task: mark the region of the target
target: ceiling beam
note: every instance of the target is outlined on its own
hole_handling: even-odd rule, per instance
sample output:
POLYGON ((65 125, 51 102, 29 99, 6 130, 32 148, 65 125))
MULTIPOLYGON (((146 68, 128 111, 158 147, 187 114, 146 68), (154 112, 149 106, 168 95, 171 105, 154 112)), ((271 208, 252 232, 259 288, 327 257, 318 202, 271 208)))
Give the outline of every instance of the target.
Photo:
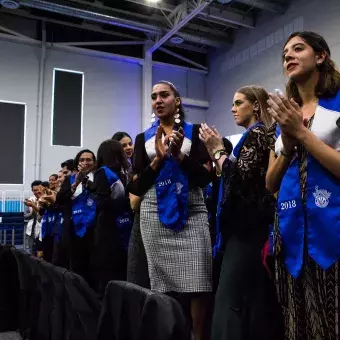
POLYGON ((210 6, 209 8, 204 11, 201 12, 199 16, 205 18, 209 20, 213 19, 217 22, 236 25, 243 27, 250 28, 254 28, 255 26, 254 19, 251 17, 246 15, 242 15, 237 13, 225 10, 222 10, 217 7, 213 6, 210 6))
POLYGON ((23 38, 23 39, 35 41, 35 39, 31 38, 16 31, 10 29, 1 25, 0 26, 0 30, 7 33, 11 34, 17 37, 23 38))
MULTIPOLYGON (((34 20, 40 20, 51 23, 64 26, 76 28, 103 34, 111 36, 115 36, 123 38, 136 40, 140 40, 141 44, 145 42, 145 40, 139 37, 132 35, 122 33, 104 29, 98 25, 86 22, 80 24, 76 24, 65 21, 44 17, 42 17, 30 14, 29 11, 22 9, 14 11, 1 8, 0 13, 17 16, 34 20)), ((168 41, 165 45, 195 52, 207 54, 208 50, 204 47, 196 47, 196 46, 184 43, 180 44, 174 44, 168 41)))
MULTIPOLYGON (((150 19, 156 23, 154 24, 158 24, 166 25, 167 21, 164 15, 153 14, 150 16, 134 12, 123 10, 116 8, 106 6, 98 2, 90 3, 84 0, 68 0, 71 2, 77 4, 86 5, 90 7, 95 8, 99 10, 104 10, 108 12, 117 13, 148 21, 150 22, 150 19)), ((219 36, 224 39, 227 39, 227 34, 217 29, 214 29, 200 25, 194 24, 189 23, 186 28, 199 32, 211 34, 217 37, 219 36)), ((167 17, 168 19, 172 20, 172 14, 174 15, 179 9, 179 8, 184 5, 180 5, 175 7, 173 11, 167 17)), ((236 25, 230 24, 227 26, 237 29, 240 27, 236 25)), ((217 23, 216 20, 209 20, 205 18, 203 19, 210 22, 217 23)), ((222 22, 217 22, 220 24, 222 22)), ((225 23, 222 24, 225 26, 225 23)))
POLYGON ((208 49, 203 46, 201 47, 197 47, 193 45, 191 45, 184 43, 179 44, 175 44, 169 41, 164 44, 164 45, 176 48, 190 51, 199 53, 206 54, 208 53, 208 49))
MULTIPOLYGON (((54 2, 49 2, 42 0, 21 0, 20 4, 25 7, 33 8, 47 11, 67 16, 79 18, 93 22, 126 28, 132 30, 136 30, 148 34, 150 33, 161 37, 164 33, 169 31, 168 29, 159 27, 159 25, 146 24, 139 21, 122 18, 96 12, 73 7, 59 4, 54 2)), ((213 47, 220 47, 225 42, 213 39, 209 36, 203 36, 186 32, 181 32, 180 34, 186 41, 196 43, 202 44, 213 47)))
POLYGON ((208 71, 208 68, 198 63, 193 61, 190 59, 183 56, 179 54, 169 50, 163 47, 160 47, 159 50, 172 56, 180 60, 187 62, 187 63, 192 65, 203 70, 208 71))
POLYGON ((155 33, 162 34, 162 30, 154 25, 144 23, 130 20, 124 18, 107 15, 97 12, 77 8, 70 6, 64 5, 50 1, 40 0, 20 0, 20 6, 41 10, 46 11, 63 15, 77 18, 87 20, 98 23, 111 25, 124 28, 131 29, 145 33, 155 33))
POLYGON ((210 5, 213 0, 198 0, 198 1, 195 5, 194 9, 188 13, 189 14, 183 16, 183 12, 182 14, 180 10, 179 11, 176 15, 182 18, 178 22, 175 17, 174 23, 175 23, 173 27, 149 49, 149 52, 154 52, 182 28, 191 20, 195 17, 201 12, 208 6, 210 5))
POLYGON ((114 46, 133 45, 144 45, 145 41, 97 41, 83 42, 79 41, 81 42, 70 42, 54 43, 54 46, 114 46))
MULTIPOLYGON (((243 15, 226 9, 222 10, 214 6, 211 6, 200 13, 199 12, 198 18, 204 18, 211 22, 228 25, 228 24, 242 26, 240 27, 254 28, 254 22, 253 18, 248 15, 243 15)), ((175 8, 175 6, 160 2, 161 3, 154 3, 147 0, 124 0, 129 2, 153 8, 167 12, 172 12, 175 8)), ((229 2, 232 0, 225 0, 229 2)))
POLYGON ((201 25, 189 23, 186 26, 187 29, 192 30, 196 32, 206 33, 212 35, 213 35, 217 38, 222 39, 226 41, 227 41, 231 38, 230 37, 228 33, 217 30, 201 25))
POLYGON ((266 0, 236 0, 237 2, 245 4, 249 6, 264 10, 278 13, 283 14, 286 10, 288 6, 288 4, 286 5, 282 3, 273 2, 266 0))
MULTIPOLYGON (((69 46, 56 46, 52 43, 46 43, 46 47, 53 50, 66 52, 96 57, 112 60, 124 61, 129 62, 135 63, 143 65, 144 60, 140 58, 133 57, 111 53, 98 51, 94 50, 85 49, 77 47, 69 46)), ((31 39, 27 39, 23 37, 0 33, 0 41, 6 41, 16 43, 20 43, 25 45, 34 46, 41 46, 41 42, 36 40, 31 39)), ((183 66, 161 62, 153 61, 153 66, 158 67, 174 68, 175 69, 186 70, 203 74, 208 74, 208 71, 200 69, 183 66)))
POLYGON ((24 9, 19 9, 14 11, 5 9, 0 7, 0 12, 10 15, 13 15, 30 19, 43 21, 64 26, 76 28, 95 32, 123 38, 128 39, 140 40, 143 41, 143 39, 139 37, 129 34, 122 33, 109 30, 105 30, 98 25, 85 22, 82 24, 76 24, 62 20, 54 19, 42 16, 33 15, 28 11, 24 9))

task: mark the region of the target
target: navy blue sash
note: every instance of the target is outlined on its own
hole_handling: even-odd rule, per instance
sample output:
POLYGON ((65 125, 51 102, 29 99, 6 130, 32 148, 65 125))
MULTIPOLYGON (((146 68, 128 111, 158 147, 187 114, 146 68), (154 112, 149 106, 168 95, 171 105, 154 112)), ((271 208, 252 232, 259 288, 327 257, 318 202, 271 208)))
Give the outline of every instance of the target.
POLYGON ((57 215, 55 211, 50 211, 52 210, 45 209, 45 212, 42 218, 41 225, 41 235, 42 239, 46 236, 51 236, 53 232, 54 226, 56 222, 56 219, 57 215))
MULTIPOLYGON (((129 243, 133 224, 133 213, 131 209, 129 200, 126 196, 121 198, 118 198, 122 204, 117 206, 120 206, 119 212, 116 213, 115 222, 116 227, 119 231, 121 243, 124 249, 128 250, 129 243)), ((112 187, 115 182, 121 181, 117 174, 107 167, 103 166, 104 171, 110 187, 112 187)))
MULTIPOLYGON (((307 157, 307 192, 305 206, 303 203, 300 184, 299 163, 299 158, 295 156, 292 161, 282 180, 277 202, 277 207, 279 222, 280 233, 282 241, 286 267, 293 277, 298 277, 302 269, 305 251, 324 269, 328 268, 336 261, 340 258, 340 180, 336 178, 327 170, 321 166, 315 158, 308 154, 307 157), (307 249, 303 248, 306 241, 307 249)), ((337 96, 329 99, 319 99, 319 107, 323 108, 321 120, 329 123, 329 115, 333 114, 329 110, 340 112, 340 91, 337 96)), ((329 131, 322 131, 325 138, 327 133, 331 135, 339 129, 336 125, 336 119, 331 122, 329 131)), ((316 118, 316 114, 312 126, 313 128, 316 118)))
MULTIPOLYGON (((174 231, 180 231, 187 222, 188 212, 188 195, 189 191, 187 174, 183 171, 176 160, 171 155, 167 155, 163 163, 158 176, 155 182, 159 220, 165 227, 174 231)), ((159 122, 159 120, 153 124, 151 128, 145 131, 145 141, 146 141, 155 136, 159 122)), ((184 121, 183 126, 184 134, 187 139, 192 140, 193 125, 184 121)))
MULTIPOLYGON (((95 219, 96 215, 96 202, 94 199, 92 194, 84 187, 83 188, 82 193, 73 199, 72 204, 72 219, 76 235, 80 237, 83 237, 90 226, 94 224, 95 219)), ((71 185, 75 182, 75 175, 70 177, 70 181, 71 185)))

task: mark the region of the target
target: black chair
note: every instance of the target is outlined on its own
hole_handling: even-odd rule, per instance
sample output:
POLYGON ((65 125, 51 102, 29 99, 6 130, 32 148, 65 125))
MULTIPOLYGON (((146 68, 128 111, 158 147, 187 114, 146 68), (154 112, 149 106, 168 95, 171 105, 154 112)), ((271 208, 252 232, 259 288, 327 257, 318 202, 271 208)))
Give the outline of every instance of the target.
POLYGON ((65 301, 65 333, 64 340, 92 340, 96 339, 98 321, 101 309, 101 304, 96 294, 89 286, 83 278, 72 272, 68 271, 64 273, 65 301))
POLYGON ((41 292, 40 287, 41 281, 38 264, 37 262, 33 261, 31 255, 23 251, 11 248, 11 250, 16 259, 18 270, 20 286, 19 295, 19 317, 20 321, 19 330, 22 337, 29 340, 38 339, 37 336, 39 333, 38 325, 41 309, 41 292))
POLYGON ((191 340, 191 335, 190 327, 185 317, 181 307, 176 300, 163 294, 151 291, 127 282, 111 281, 107 286, 101 314, 99 321, 98 336, 97 340, 184 340, 191 340))
POLYGON ((18 306, 19 286, 18 267, 10 246, 4 246, 0 245, 0 332, 14 331, 19 328, 19 310, 18 306))

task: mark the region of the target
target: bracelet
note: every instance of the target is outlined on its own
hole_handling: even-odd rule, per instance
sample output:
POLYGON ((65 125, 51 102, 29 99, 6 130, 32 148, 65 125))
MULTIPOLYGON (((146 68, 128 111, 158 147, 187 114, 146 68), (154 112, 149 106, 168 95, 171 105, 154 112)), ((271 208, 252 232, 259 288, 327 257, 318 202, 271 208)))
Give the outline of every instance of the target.
POLYGON ((280 152, 281 155, 287 158, 290 158, 291 156, 291 154, 289 154, 285 153, 282 149, 280 152))
POLYGON ((225 149, 223 148, 224 149, 219 149, 214 152, 213 154, 214 158, 216 154, 219 153, 224 152, 225 154, 225 149))

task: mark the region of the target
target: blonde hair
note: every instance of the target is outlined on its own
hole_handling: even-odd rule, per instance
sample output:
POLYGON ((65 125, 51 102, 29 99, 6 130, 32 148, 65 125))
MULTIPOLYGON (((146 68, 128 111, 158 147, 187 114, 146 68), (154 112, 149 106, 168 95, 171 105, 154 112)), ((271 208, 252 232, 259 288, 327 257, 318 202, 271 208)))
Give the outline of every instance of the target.
POLYGON ((257 102, 259 106, 259 110, 258 115, 259 121, 263 123, 267 128, 271 126, 273 124, 273 120, 271 116, 268 112, 267 110, 269 106, 268 105, 267 101, 269 98, 268 94, 264 88, 258 85, 250 85, 248 86, 244 86, 237 90, 237 93, 240 93, 246 96, 247 100, 254 105, 256 101, 257 102))

